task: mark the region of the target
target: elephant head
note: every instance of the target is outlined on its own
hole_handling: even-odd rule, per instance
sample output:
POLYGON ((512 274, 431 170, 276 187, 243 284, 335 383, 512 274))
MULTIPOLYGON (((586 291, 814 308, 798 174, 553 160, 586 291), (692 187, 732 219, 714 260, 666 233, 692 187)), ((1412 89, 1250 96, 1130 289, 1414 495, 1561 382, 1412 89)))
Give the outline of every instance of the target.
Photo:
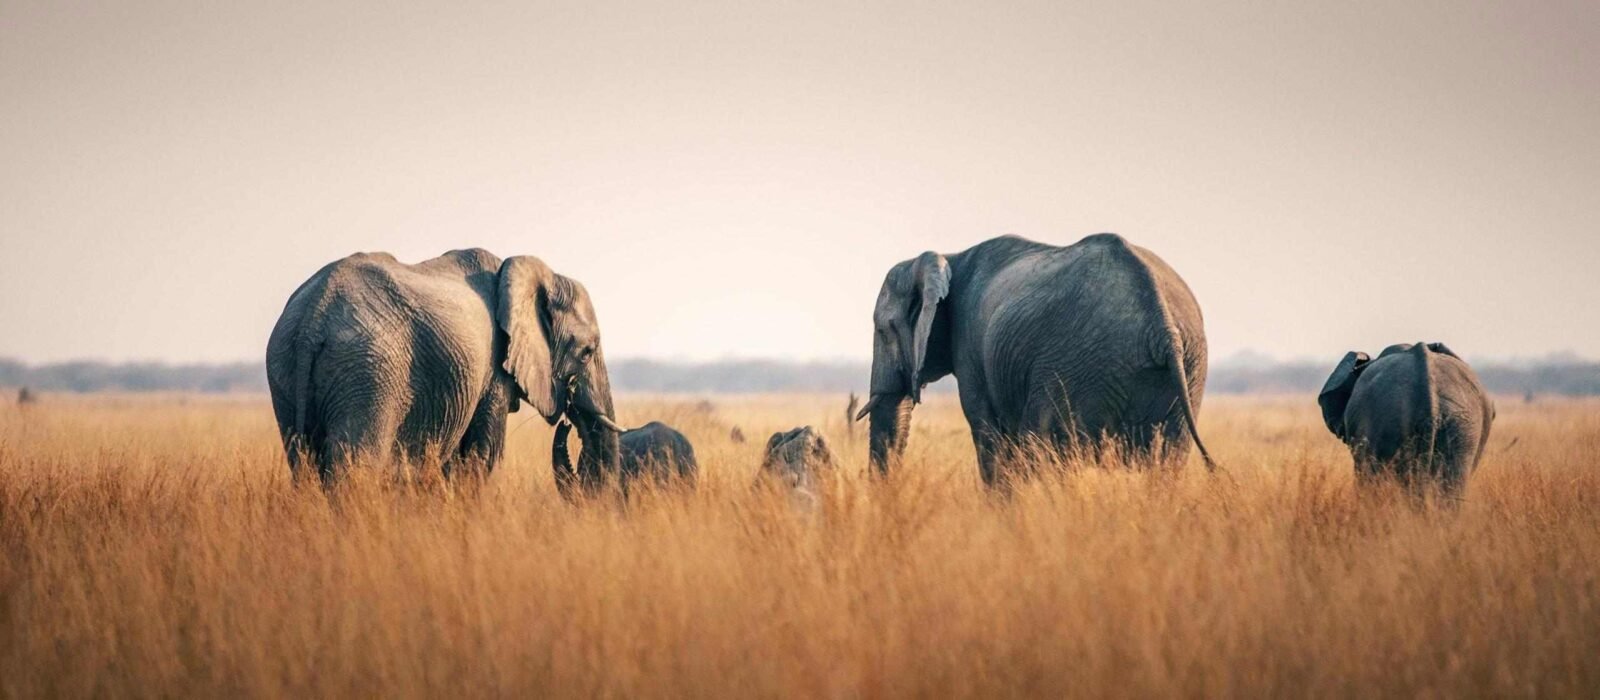
POLYGON ((926 383, 949 372, 949 320, 938 323, 940 303, 950 292, 951 268, 945 257, 930 251, 892 267, 883 284, 874 309, 874 347, 870 399, 856 416, 857 420, 870 415, 869 447, 871 463, 880 474, 887 474, 890 459, 898 459, 904 451, 912 406, 920 401, 920 392, 926 383))
POLYGON ((1326 425, 1333 434, 1341 439, 1345 439, 1345 411, 1358 378, 1371 360, 1370 356, 1363 352, 1352 351, 1347 353, 1334 369, 1318 396, 1318 402, 1321 408, 1326 425))
POLYGON ((790 488, 810 488, 816 476, 835 471, 836 459, 825 438, 811 426, 807 425, 784 432, 776 432, 770 437, 765 449, 759 475, 763 478, 776 478, 790 488))
POLYGON ((552 426, 565 415, 579 428, 584 446, 577 470, 586 486, 597 486, 602 475, 618 471, 619 441, 609 377, 600 342, 599 327, 587 292, 578 281, 556 274, 540 260, 528 255, 505 259, 499 271, 496 325, 507 335, 503 368, 511 376, 517 392, 511 408, 515 411, 518 399, 529 402, 552 426))

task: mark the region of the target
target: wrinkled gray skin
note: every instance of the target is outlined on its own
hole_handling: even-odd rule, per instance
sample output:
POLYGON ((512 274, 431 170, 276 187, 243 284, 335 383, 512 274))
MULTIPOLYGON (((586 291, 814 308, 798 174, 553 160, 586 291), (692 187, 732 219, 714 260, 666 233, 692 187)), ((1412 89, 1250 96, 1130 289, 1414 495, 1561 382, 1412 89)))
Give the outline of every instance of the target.
POLYGON ((416 265, 401 264, 388 254, 356 254, 323 267, 291 296, 269 340, 266 360, 273 405, 293 474, 301 475, 306 458, 327 484, 342 467, 356 460, 441 465, 447 474, 466 465, 492 469, 502 458, 508 414, 526 400, 551 424, 567 415, 583 430, 584 450, 578 471, 584 484, 594 487, 617 468, 617 442, 611 391, 593 308, 582 284, 555 273, 536 257, 522 256, 502 260, 484 250, 456 250, 416 265))
POLYGON ((837 461, 825 438, 810 425, 772 434, 767 444, 757 482, 771 480, 787 490, 792 503, 802 511, 813 512, 817 509, 823 478, 834 473, 837 461))
MULTIPOLYGON (((643 478, 662 482, 675 480, 686 485, 693 485, 698 471, 698 463, 691 443, 677 430, 660 422, 653 421, 639 428, 628 430, 620 434, 620 482, 625 493, 631 481, 643 478)), ((567 445, 571 424, 562 420, 556 427, 552 448, 552 466, 558 490, 563 496, 571 499, 576 497, 575 485, 578 481, 578 473, 573 469, 567 445)))
POLYGON ((1410 487, 1436 483, 1449 495, 1457 497, 1482 456, 1495 414, 1494 406, 1472 369, 1445 345, 1416 343, 1391 345, 1374 360, 1362 352, 1348 352, 1334 370, 1317 398, 1328 429, 1350 447, 1358 476, 1364 479, 1388 473, 1410 487))
POLYGON ((1100 449, 1103 435, 1150 456, 1183 460, 1192 437, 1210 467, 1212 463, 1193 425, 1203 395, 1208 355, 1200 309, 1183 280, 1156 255, 1113 234, 1096 234, 1064 248, 1012 236, 997 237, 947 257, 930 251, 892 267, 885 279, 874 310, 875 337, 870 400, 857 417, 870 416, 869 458, 878 473, 885 473, 905 450, 911 411, 926 384, 953 373, 957 380, 961 405, 971 428, 983 481, 993 487, 1002 478, 997 461, 1003 444, 1029 437, 1040 438, 1064 450, 1100 449), (1152 454, 1157 435, 1163 437, 1165 454, 1152 454))

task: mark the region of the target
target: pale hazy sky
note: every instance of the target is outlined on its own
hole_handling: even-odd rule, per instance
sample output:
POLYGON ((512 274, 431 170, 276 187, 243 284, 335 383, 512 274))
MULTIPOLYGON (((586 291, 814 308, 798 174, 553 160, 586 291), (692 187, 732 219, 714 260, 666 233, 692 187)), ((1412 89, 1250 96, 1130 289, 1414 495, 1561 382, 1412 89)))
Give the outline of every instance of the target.
POLYGON ((413 262, 459 246, 538 256, 591 289, 610 356, 867 358, 873 298, 888 266, 928 248, 951 253, 1003 232, 1060 244, 1112 230, 1158 252, 1185 277, 1202 305, 1214 358, 1250 347, 1284 357, 1325 357, 1400 341, 1444 340, 1470 356, 1600 350, 1600 2, 1476 2, 1192 3, 903 3, 547 3, 79 2, 0 0, 0 357, 256 361, 290 291, 325 262, 358 250, 385 250, 413 262))

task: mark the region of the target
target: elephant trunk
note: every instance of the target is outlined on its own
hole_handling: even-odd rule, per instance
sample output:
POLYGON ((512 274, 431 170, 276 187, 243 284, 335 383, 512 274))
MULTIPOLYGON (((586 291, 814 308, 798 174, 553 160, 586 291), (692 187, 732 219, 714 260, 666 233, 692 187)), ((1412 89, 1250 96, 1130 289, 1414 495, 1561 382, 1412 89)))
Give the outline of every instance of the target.
POLYGON ((583 445, 576 474, 585 491, 592 494, 597 491, 606 478, 620 473, 620 436, 617 428, 607 367, 602 353, 597 350, 588 367, 578 378, 568 414, 579 429, 583 445))
POLYGON ((568 439, 573 425, 563 418, 556 427, 552 447, 552 455, 551 460, 555 483, 561 496, 569 500, 576 498, 577 476, 572 464, 568 447, 568 439))
POLYGON ((886 476, 891 468, 891 462, 898 463, 903 455, 907 440, 914 401, 908 394, 874 396, 869 403, 868 412, 870 418, 869 441, 869 460, 877 475, 886 476))

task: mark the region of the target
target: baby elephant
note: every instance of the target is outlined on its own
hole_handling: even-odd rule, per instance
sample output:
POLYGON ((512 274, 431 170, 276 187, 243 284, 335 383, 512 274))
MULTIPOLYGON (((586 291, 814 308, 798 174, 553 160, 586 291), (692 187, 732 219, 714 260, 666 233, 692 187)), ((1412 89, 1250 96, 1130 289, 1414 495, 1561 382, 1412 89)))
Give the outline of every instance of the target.
POLYGON ((1360 352, 1348 352, 1336 367, 1318 397, 1327 427, 1351 448, 1359 478, 1368 478, 1385 472, 1412 486, 1438 482, 1449 496, 1458 496, 1483 454, 1496 410, 1472 369, 1442 343, 1390 345, 1375 360, 1360 352))
MULTIPOLYGON (((647 425, 623 432, 619 440, 620 483, 625 493, 631 481, 642 478, 664 481, 675 479, 687 485, 694 484, 698 465, 692 444, 680 432, 665 424, 653 421, 647 425)), ((575 485, 580 481, 580 475, 571 464, 567 443, 572 424, 563 419, 556 427, 552 448, 552 465, 558 490, 564 497, 572 498, 575 485)), ((585 491, 593 491, 598 485, 598 481, 590 485, 586 479, 585 491)))
POLYGON ((792 493, 793 498, 814 509, 820 488, 819 479, 835 470, 835 458, 824 437, 810 425, 783 432, 774 433, 768 441, 758 479, 775 479, 792 493))

